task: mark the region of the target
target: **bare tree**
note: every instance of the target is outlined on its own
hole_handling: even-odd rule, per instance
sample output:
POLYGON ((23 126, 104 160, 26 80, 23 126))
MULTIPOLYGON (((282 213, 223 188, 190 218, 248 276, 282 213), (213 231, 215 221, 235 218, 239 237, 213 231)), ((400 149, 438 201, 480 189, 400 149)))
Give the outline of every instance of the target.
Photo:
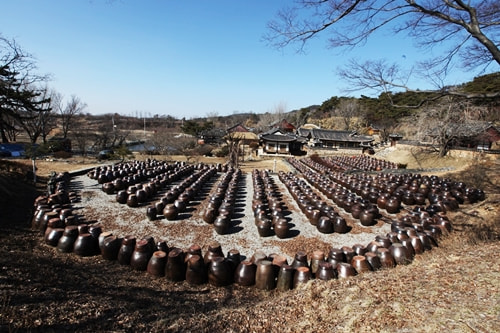
POLYGON ((350 130, 352 125, 352 120, 359 115, 360 111, 360 107, 357 99, 351 98, 348 99, 344 98, 340 100, 339 104, 335 110, 336 115, 342 118, 344 125, 344 130, 350 130))
POLYGON ((467 106, 467 102, 461 101, 451 97, 441 99, 441 103, 435 103, 431 106, 427 106, 419 112, 417 122, 418 134, 421 139, 428 138, 436 145, 440 157, 444 157, 448 152, 456 141, 467 132, 469 125, 473 119, 470 118, 464 110, 467 106))
POLYGON ((42 138, 43 143, 47 143, 47 137, 51 130, 56 127, 54 116, 52 110, 50 94, 47 86, 40 89, 32 88, 25 88, 28 90, 35 93, 31 96, 29 104, 15 109, 16 113, 20 115, 20 125, 27 134, 30 139, 31 143, 37 143, 38 138, 42 138))
POLYGON ((376 32, 385 29, 390 29, 396 34, 405 33, 414 39, 418 47, 431 48, 441 43, 450 48, 438 58, 426 60, 427 69, 440 67, 441 71, 446 71, 458 59, 463 66, 470 68, 486 67, 492 63, 500 64, 499 34, 500 18, 500 3, 496 0, 472 0, 468 1, 458 0, 298 0, 295 7, 285 8, 279 12, 275 20, 268 23, 268 33, 264 38, 274 47, 283 48, 293 43, 298 43, 299 50, 303 50, 306 42, 323 32, 328 32, 330 37, 329 42, 331 47, 352 47, 362 44, 376 32))
MULTIPOLYGON (((7 131, 16 131, 15 123, 24 128, 30 126, 24 126, 24 121, 31 120, 39 115, 35 113, 40 112, 46 113, 46 105, 49 101, 46 98, 45 89, 39 88, 41 82, 46 82, 49 77, 39 75, 35 73, 36 67, 35 60, 30 54, 26 52, 13 40, 8 40, 0 35, 0 132, 3 142, 8 142, 7 131)), ((39 133, 32 136, 39 137, 39 133)))
POLYGON ((56 111, 59 113, 62 125, 62 130, 63 138, 67 138, 68 134, 71 129, 75 117, 83 112, 87 105, 80 100, 76 95, 72 95, 67 103, 63 107, 63 98, 61 94, 54 93, 54 98, 55 102, 54 104, 56 111))

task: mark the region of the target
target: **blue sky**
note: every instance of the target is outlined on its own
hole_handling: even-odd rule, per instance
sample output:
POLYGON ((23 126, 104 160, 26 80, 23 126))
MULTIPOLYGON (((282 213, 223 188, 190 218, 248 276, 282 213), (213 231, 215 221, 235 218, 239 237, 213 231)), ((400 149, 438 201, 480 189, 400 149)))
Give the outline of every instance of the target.
MULTIPOLYGON (((35 56, 40 74, 52 74, 52 81, 48 84, 67 98, 74 94, 87 104, 86 112, 94 114, 115 113, 126 115, 169 115, 179 118, 205 117, 209 112, 224 115, 245 112, 272 112, 282 105, 288 111, 315 104, 319 104, 333 96, 343 96, 346 85, 336 76, 337 68, 353 57, 359 59, 382 58, 410 65, 419 58, 419 52, 413 49, 411 41, 401 37, 395 39, 387 34, 380 34, 363 47, 344 53, 328 49, 325 40, 318 39, 309 44, 307 54, 297 54, 292 47, 282 52, 269 48, 262 40, 267 22, 273 18, 279 9, 291 2, 283 0, 254 0, 250 1, 228 0, 199 1, 189 0, 178 1, 158 0, 44 0, 3 0, 1 32, 4 38, 13 39, 25 50, 35 56)), ((459 83, 472 79, 464 75, 455 80, 459 83)), ((424 89, 423 83, 414 82, 413 87, 424 89)))

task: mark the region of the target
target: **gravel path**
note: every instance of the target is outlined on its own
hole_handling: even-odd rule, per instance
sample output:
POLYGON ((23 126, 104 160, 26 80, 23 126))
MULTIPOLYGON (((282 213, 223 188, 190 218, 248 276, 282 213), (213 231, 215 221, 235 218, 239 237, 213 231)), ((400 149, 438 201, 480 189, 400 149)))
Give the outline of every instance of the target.
MULTIPOLYGON (((114 195, 109 195, 101 190, 101 186, 94 180, 85 175, 73 178, 72 187, 80 192, 81 202, 75 204, 75 212, 89 221, 97 221, 101 223, 103 231, 108 231, 118 236, 134 235, 139 239, 150 235, 156 240, 165 240, 170 247, 178 247, 186 249, 195 244, 200 245, 204 251, 212 241, 216 241, 220 243, 225 254, 232 249, 236 249, 245 257, 250 257, 257 251, 261 251, 267 254, 275 253, 285 255, 290 263, 296 251, 302 250, 308 253, 318 249, 326 251, 333 247, 351 246, 355 244, 367 245, 379 234, 385 234, 390 231, 390 224, 380 222, 372 227, 355 228, 347 234, 321 234, 307 219, 293 199, 284 185, 276 175, 272 175, 283 196, 283 200, 290 213, 287 217, 293 225, 290 238, 280 240, 277 236, 265 237, 260 237, 254 222, 252 207, 253 188, 252 176, 250 172, 242 174, 239 184, 238 195, 235 206, 231 229, 227 235, 218 235, 213 227, 202 220, 201 215, 204 205, 204 201, 217 180, 208 182, 191 206, 187 210, 178 220, 170 221, 162 217, 154 221, 149 221, 146 216, 146 204, 136 208, 131 208, 116 202, 114 195)), ((348 220, 342 208, 336 209, 341 215, 345 215, 347 222, 352 226, 357 223, 348 220)), ((162 192, 157 194, 155 201, 162 196, 162 192)), ((328 204, 335 205, 331 200, 325 199, 328 204)))

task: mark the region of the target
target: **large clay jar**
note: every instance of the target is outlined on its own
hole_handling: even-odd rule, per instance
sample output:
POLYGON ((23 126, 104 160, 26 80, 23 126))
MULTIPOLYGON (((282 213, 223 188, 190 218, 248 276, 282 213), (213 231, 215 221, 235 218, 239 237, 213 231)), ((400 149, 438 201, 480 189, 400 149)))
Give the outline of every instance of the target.
POLYGON ((122 244, 118 253, 117 259, 120 265, 130 265, 130 262, 132 254, 135 248, 136 240, 137 239, 133 236, 130 235, 123 237, 122 244))
POLYGON ((275 288, 275 278, 276 278, 274 269, 271 261, 267 260, 262 260, 257 264, 257 268, 255 278, 255 284, 256 288, 263 290, 271 290, 275 288))
POLYGON ((397 265, 405 265, 410 263, 411 261, 411 256, 406 247, 405 247, 400 243, 393 243, 389 249, 397 265))
POLYGON ((358 274, 359 274, 371 271, 371 267, 368 262, 365 256, 363 255, 358 255, 354 256, 351 262, 351 264, 354 268, 358 274))
POLYGON ((190 256, 186 263, 186 281, 190 284, 195 285, 199 285, 207 282, 207 272, 205 264, 203 258, 199 255, 195 254, 190 256))
POLYGON ((139 206, 139 201, 136 195, 137 194, 129 194, 126 202, 127 206, 132 207, 134 208, 139 206))
POLYGON ((73 251, 75 241, 78 236, 78 227, 73 225, 71 226, 67 226, 65 229, 63 234, 59 240, 57 246, 58 251, 62 252, 63 253, 68 253, 73 251))
POLYGON ((294 274, 293 283, 293 288, 297 288, 300 284, 307 283, 311 278, 311 273, 309 267, 303 267, 301 266, 296 269, 294 274))
POLYGON ((100 247, 102 257, 106 260, 117 260, 120 249, 122 243, 122 239, 114 235, 112 235, 105 238, 104 239, 101 246, 100 247))
POLYGON ((293 285, 293 280, 295 271, 291 265, 282 265, 278 273, 277 284, 276 289, 280 291, 286 291, 292 289, 293 285))
POLYGON ((336 269, 334 269, 334 267, 331 263, 326 261, 323 261, 318 264, 318 270, 317 270, 315 275, 317 279, 324 280, 330 280, 336 278, 336 269))
POLYGON ((205 222, 209 224, 213 224, 217 215, 217 209, 209 206, 205 210, 202 217, 205 222))
POLYGON ((326 216, 321 216, 318 221, 316 226, 319 232, 326 234, 329 234, 334 232, 334 225, 330 217, 326 216))
POLYGON ((233 280, 233 277, 231 273, 231 269, 229 264, 224 257, 216 257, 209 263, 208 270, 208 280, 211 285, 218 286, 225 286, 231 284, 233 280))
POLYGON ((391 214, 396 214, 398 211, 399 213, 400 205, 400 201, 397 197, 391 196, 388 200, 386 204, 386 211, 391 214))
POLYGON ((359 216, 360 222, 363 226, 371 226, 375 224, 376 224, 375 218, 375 214, 372 210, 366 209, 364 209, 360 214, 359 216))
POLYGON ((234 275, 234 282, 242 286, 251 286, 255 284, 257 265, 250 261, 246 260, 241 262, 236 269, 234 275))
POLYGON ((272 226, 272 222, 270 219, 264 218, 262 219, 260 219, 257 224, 257 228, 258 232, 261 237, 268 237, 272 235, 273 233, 272 226))
POLYGON ((279 219, 274 225, 274 231, 277 237, 281 239, 287 238, 290 227, 289 223, 285 220, 283 219, 279 219))
POLYGON ((219 235, 224 235, 228 233, 230 226, 230 220, 229 215, 225 214, 219 214, 213 223, 214 229, 219 235))
POLYGON ((346 263, 342 262, 337 265, 337 268, 338 278, 345 278, 349 277, 354 276, 356 275, 356 271, 353 266, 349 263, 346 263))
POLYGON ((120 190, 116 195, 116 201, 121 204, 125 204, 127 203, 128 195, 127 191, 125 190, 120 190))
POLYGON ((395 264, 394 258, 388 248, 381 248, 377 249, 377 255, 379 256, 382 268, 392 268, 396 265, 395 264))
POLYGON ((167 262, 165 268, 165 275, 167 280, 175 282, 184 280, 186 275, 185 263, 184 258, 184 252, 179 248, 172 248, 168 254, 167 262))
POLYGON ((160 277, 164 276, 165 272, 165 268, 167 260, 167 255, 168 254, 163 251, 155 251, 149 260, 146 269, 147 273, 155 277, 160 277))
POLYGON ((92 237, 92 235, 88 233, 82 233, 84 234, 79 234, 74 244, 73 251, 76 254, 80 256, 91 256, 96 254, 98 247, 98 243, 96 239, 92 237))
POLYGON ((135 248, 132 254, 130 264, 131 268, 135 270, 142 271, 146 271, 147 267, 150 257, 150 247, 148 241, 144 239, 142 239, 136 242, 135 248))
POLYGON ((164 209, 163 212, 164 217, 168 220, 175 220, 178 216, 178 210, 175 204, 171 203, 169 204, 167 204, 164 209))

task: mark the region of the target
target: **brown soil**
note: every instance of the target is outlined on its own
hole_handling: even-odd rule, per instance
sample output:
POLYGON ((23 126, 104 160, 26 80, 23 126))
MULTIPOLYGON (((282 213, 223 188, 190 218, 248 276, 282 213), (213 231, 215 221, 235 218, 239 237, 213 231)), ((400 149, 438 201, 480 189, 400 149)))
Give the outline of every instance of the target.
MULTIPOLYGON (((266 292, 234 285, 227 287, 214 287, 208 284, 196 288, 185 283, 171 283, 162 278, 154 279, 145 274, 98 257, 82 258, 72 254, 62 255, 53 248, 44 244, 40 235, 29 228, 32 204, 37 192, 45 189, 43 181, 50 171, 69 171, 95 165, 95 160, 81 161, 38 161, 38 174, 43 177, 35 189, 24 180, 28 167, 13 163, 1 171, 0 183, 4 199, 0 200, 0 331, 98 331, 131 332, 141 331, 162 332, 194 331, 207 332, 304 332, 329 331, 362 332, 392 332, 396 331, 431 332, 442 330, 457 332, 497 332, 500 319, 500 262, 497 255, 500 250, 500 186, 498 174, 500 163, 497 158, 484 161, 460 161, 457 168, 447 176, 483 187, 487 194, 485 201, 472 205, 465 205, 452 215, 454 232, 440 241, 440 246, 419 256, 409 265, 330 282, 313 281, 287 293, 266 292)), ((244 162, 244 168, 274 169, 274 160, 268 160, 263 164, 256 162, 244 162)), ((276 168, 287 168, 279 160, 276 168)))

